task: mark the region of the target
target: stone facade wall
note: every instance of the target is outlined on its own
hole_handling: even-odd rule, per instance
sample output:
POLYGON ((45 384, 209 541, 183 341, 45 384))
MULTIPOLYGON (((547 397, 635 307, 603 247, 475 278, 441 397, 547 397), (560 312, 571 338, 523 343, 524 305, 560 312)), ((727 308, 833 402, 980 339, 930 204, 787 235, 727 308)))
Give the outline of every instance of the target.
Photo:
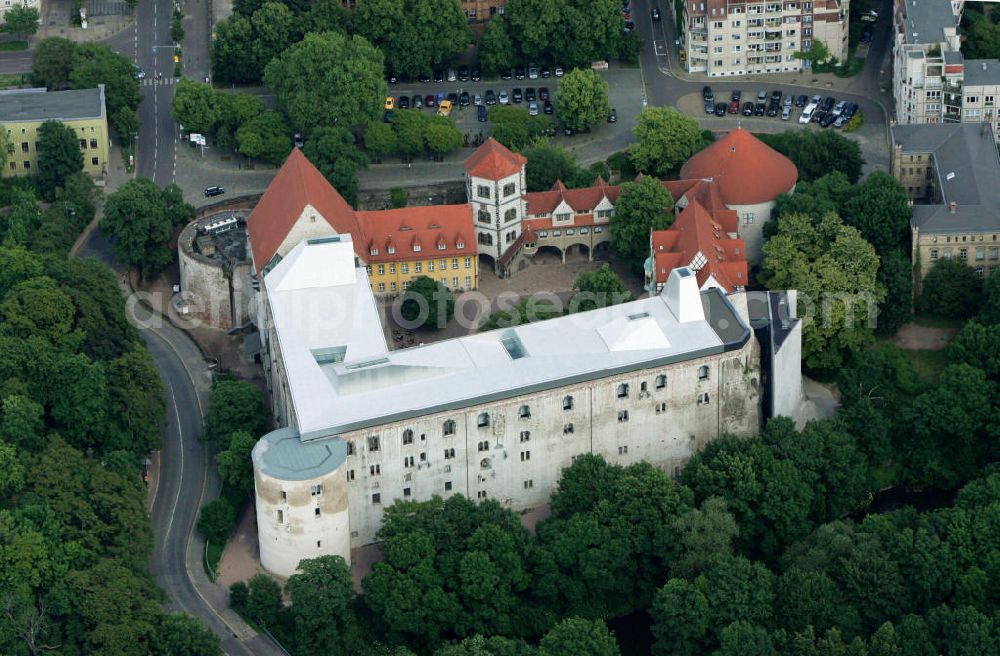
POLYGON ((473 499, 493 498, 517 511, 545 504, 554 490, 562 470, 579 454, 594 452, 619 465, 646 460, 672 474, 709 441, 723 432, 748 435, 758 432, 760 418, 759 347, 752 337, 742 350, 527 395, 457 411, 439 413, 344 434, 341 438, 353 443, 342 473, 348 482, 352 548, 373 542, 381 525, 383 509, 399 499, 428 500, 434 495, 463 494, 473 499), (628 384, 628 396, 618 398, 618 385, 628 384), (444 423, 454 421, 454 434, 444 435, 444 423), (568 395, 573 399, 572 409, 563 410, 563 402, 568 395), (479 415, 488 414, 489 424, 480 428, 479 415), (699 367, 708 366, 707 378, 699 379, 699 367), (412 441, 404 445, 404 431, 412 431, 412 441), (664 388, 657 387, 659 375, 667 376, 664 388), (370 437, 378 437, 377 449, 370 449, 370 437), (527 406, 531 417, 521 417, 521 406, 527 406))
MULTIPOLYGON (((408 201, 407 206, 424 206, 444 204, 459 204, 467 202, 465 183, 457 178, 455 181, 445 182, 432 185, 418 185, 404 188, 408 191, 408 201)), ((391 189, 364 189, 359 191, 357 209, 362 210, 376 210, 389 209, 391 205, 391 189)))

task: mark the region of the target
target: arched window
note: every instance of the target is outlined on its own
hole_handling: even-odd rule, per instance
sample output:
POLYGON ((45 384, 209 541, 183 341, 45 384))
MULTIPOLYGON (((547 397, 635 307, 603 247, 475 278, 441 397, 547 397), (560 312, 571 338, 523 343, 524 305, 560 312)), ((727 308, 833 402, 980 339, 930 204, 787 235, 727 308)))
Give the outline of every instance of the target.
POLYGON ((455 432, 455 421, 448 419, 443 424, 443 434, 446 436, 453 435, 455 432))
POLYGON ((517 217, 517 208, 510 208, 505 212, 504 216, 505 222, 509 222, 515 220, 517 217))
POLYGON ((402 441, 404 445, 408 445, 413 443, 413 431, 410 429, 405 429, 402 436, 402 441))
POLYGON ((529 405, 522 405, 519 409, 519 418, 530 418, 531 414, 529 405))
POLYGON ((698 380, 707 380, 709 377, 709 366, 703 365, 698 368, 698 380))
POLYGON ((629 385, 626 383, 622 383, 617 386, 617 398, 624 398, 628 397, 629 389, 629 385))
POLYGON ((563 410, 572 410, 574 402, 572 395, 566 395, 563 400, 563 410))
POLYGON ((478 243, 482 245, 493 245, 492 235, 485 233, 479 233, 477 237, 478 243))
POLYGON ((489 426, 490 419, 489 414, 484 412, 479 414, 477 423, 480 428, 489 426))
POLYGON ((655 385, 656 389, 663 389, 666 387, 667 379, 666 375, 661 374, 656 377, 655 381, 655 385))
POLYGON ((480 222, 489 224, 491 221, 491 217, 490 213, 487 209, 481 208, 478 212, 477 217, 480 222))
POLYGON ((489 442, 487 441, 480 441, 478 444, 478 450, 479 452, 488 451, 489 449, 489 442))

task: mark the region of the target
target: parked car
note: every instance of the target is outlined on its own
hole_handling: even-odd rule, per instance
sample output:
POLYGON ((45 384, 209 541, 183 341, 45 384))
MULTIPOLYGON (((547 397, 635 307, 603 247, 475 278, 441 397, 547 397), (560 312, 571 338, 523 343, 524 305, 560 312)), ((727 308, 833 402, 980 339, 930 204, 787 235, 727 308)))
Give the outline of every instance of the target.
POLYGON ((813 95, 810 100, 810 102, 817 105, 817 106, 821 104, 824 98, 820 95, 813 95))
POLYGON ((514 103, 520 104, 523 99, 523 93, 521 88, 514 88, 512 91, 512 99, 514 103))
POLYGON ((470 71, 469 66, 465 65, 460 65, 458 71, 458 79, 461 81, 468 81, 470 78, 470 71))
POLYGON ((860 20, 863 22, 873 23, 877 22, 879 17, 879 13, 875 10, 869 9, 861 15, 860 20))
POLYGON ((442 70, 438 69, 433 72, 433 78, 434 82, 438 82, 439 83, 444 81, 445 74, 442 70))
POLYGON ((562 67, 557 65, 554 69, 554 75, 556 78, 560 78, 564 75, 564 71, 562 67))
POLYGON ((808 103, 808 97, 805 95, 799 95, 795 100, 795 107, 805 107, 808 103))
POLYGON ((486 107, 482 105, 477 106, 477 118, 478 122, 486 122, 488 117, 488 113, 486 107))
POLYGON ((410 102, 409 97, 405 96, 401 96, 398 101, 398 109, 410 109, 410 102))
POLYGON ((715 105, 714 101, 710 99, 706 99, 704 102, 705 108, 705 114, 714 114, 715 109, 715 105))
POLYGON ((829 113, 820 106, 814 111, 811 121, 814 123, 820 123, 826 116, 829 113))
POLYGON ((760 102, 764 102, 768 99, 768 95, 766 91, 760 91, 757 95, 757 101, 760 102))
POLYGON ((816 106, 814 103, 810 103, 810 104, 806 106, 799 118, 799 124, 808 124, 811 120, 812 114, 816 111, 816 106))
POLYGON ((498 100, 499 104, 504 105, 509 104, 509 93, 505 90, 501 90, 498 95, 498 100))
POLYGON ((457 79, 457 75, 455 70, 450 68, 447 71, 447 81, 452 82, 456 81, 457 79))
POLYGON ((826 114, 820 122, 821 127, 826 128, 832 125, 837 119, 837 115, 831 112, 826 114))
POLYGON ((826 97, 823 101, 819 107, 826 112, 830 112, 834 106, 836 102, 835 98, 831 97, 826 97))
POLYGON ((615 123, 617 120, 617 113, 615 108, 611 108, 607 121, 610 123, 615 123))
POLYGON ((780 112, 781 107, 778 103, 770 102, 767 107, 766 113, 768 117, 776 117, 780 112))
POLYGON ((728 114, 738 114, 740 110, 740 104, 738 100, 733 100, 729 103, 728 110, 728 114))
POLYGON ((774 102, 780 102, 784 94, 779 90, 773 90, 771 93, 771 100, 774 102))
POLYGON ((481 81, 481 71, 479 66, 472 66, 470 73, 470 77, 472 81, 481 81))
POLYGON ((445 100, 440 102, 438 107, 437 114, 443 116, 449 116, 451 112, 453 107, 453 103, 449 100, 445 100))
POLYGON ((537 66, 533 63, 529 63, 528 68, 528 79, 538 79, 538 71, 537 66))
POLYGON ((788 121, 790 118, 793 109, 791 105, 786 104, 783 108, 781 114, 781 121, 788 121))
POLYGON ((525 67, 519 64, 515 68, 515 77, 517 80, 521 80, 525 79, 525 67))
POLYGON ((530 116, 536 116, 539 114, 538 103, 532 100, 528 102, 528 111, 530 116))
POLYGON ((748 101, 743 104, 742 111, 743 116, 753 116, 754 104, 748 101))
POLYGON ((421 95, 418 94, 413 96, 412 101, 412 108, 419 109, 423 107, 423 99, 421 95))
POLYGON ((134 65, 134 74, 137 79, 141 80, 145 79, 146 75, 144 69, 137 65, 134 65))
POLYGON ((554 107, 551 101, 544 101, 543 106, 543 113, 551 116, 554 112, 554 107))
POLYGON ((385 101, 384 106, 384 110, 391 110, 395 109, 395 98, 391 96, 388 96, 385 101))
POLYGON ((741 90, 737 89, 731 92, 731 101, 739 102, 741 100, 742 94, 741 90))
POLYGON ((842 100, 835 105, 832 110, 835 115, 838 116, 842 114, 846 108, 848 104, 846 100, 842 100))
POLYGON ((432 108, 436 106, 436 97, 432 94, 427 94, 424 99, 424 103, 425 107, 432 108))
POLYGON ((525 100, 530 102, 536 100, 536 91, 534 87, 529 87, 525 89, 525 100))
POLYGON ((837 116, 833 124, 833 128, 839 129, 850 119, 843 114, 837 116))
POLYGON ((866 25, 861 35, 860 42, 865 44, 870 43, 873 33, 872 29, 870 25, 866 25))
POLYGON ((473 104, 476 106, 482 106, 483 104, 483 99, 481 95, 482 94, 475 93, 473 99, 473 104))
POLYGON ((792 95, 788 95, 784 97, 784 98, 782 103, 783 107, 792 107, 795 101, 792 95))
POLYGON ((715 105, 715 116, 725 116, 727 107, 725 103, 720 102, 715 105))
POLYGON ((706 101, 714 101, 714 92, 710 86, 705 86, 702 90, 703 99, 706 101))
POLYGON ((383 123, 392 123, 394 119, 394 110, 385 110, 383 114, 383 123))
POLYGON ((459 99, 458 96, 457 92, 447 93, 447 100, 453 105, 457 104, 459 99))
POLYGON ((844 114, 849 121, 855 114, 858 111, 859 107, 857 103, 849 103, 845 109, 844 114))
POLYGON ((754 116, 764 116, 766 112, 766 105, 762 102, 757 102, 754 107, 754 116))
POLYGON ((470 95, 467 91, 463 91, 459 97, 459 106, 464 108, 471 104, 471 100, 470 95))
POLYGON ((304 139, 302 133, 295 133, 293 137, 293 141, 294 147, 300 149, 304 147, 304 139))
POLYGON ((392 72, 388 72, 386 76, 387 82, 390 84, 395 84, 398 82, 398 78, 396 74, 392 72))
POLYGON ((653 21, 661 21, 661 13, 659 7, 653 7, 651 10, 651 17, 653 21))
POLYGON ((508 80, 513 78, 514 72, 513 68, 508 68, 502 70, 500 74, 501 79, 508 80))
POLYGON ((494 91, 490 89, 485 92, 484 100, 486 105, 492 105, 496 104, 496 96, 494 91))
POLYGON ((425 73, 419 75, 418 80, 421 83, 429 83, 431 80, 431 76, 425 73))
POLYGON ((551 72, 549 68, 547 66, 543 66, 540 70, 541 77, 544 78, 548 78, 551 76, 551 72))
POLYGON ((205 188, 204 193, 205 197, 212 197, 224 194, 226 190, 220 186, 210 186, 205 188))
POLYGON ((550 100, 550 95, 548 87, 540 87, 538 90, 538 98, 543 101, 547 101, 550 100))

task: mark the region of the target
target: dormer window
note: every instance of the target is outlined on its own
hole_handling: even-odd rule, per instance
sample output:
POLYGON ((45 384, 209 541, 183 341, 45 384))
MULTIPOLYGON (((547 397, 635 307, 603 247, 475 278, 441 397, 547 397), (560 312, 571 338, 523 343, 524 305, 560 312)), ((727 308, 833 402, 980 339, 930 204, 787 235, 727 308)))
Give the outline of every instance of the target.
POLYGON ((390 254, 390 255, 395 253, 395 249, 393 246, 389 246, 387 249, 387 253, 390 254))
POLYGON ((421 246, 419 243, 415 243, 414 245, 413 243, 413 251, 416 252, 420 252, 422 247, 421 246))
POLYGON ((375 248, 371 248, 370 250, 370 254, 374 256, 377 256, 379 253, 379 249, 375 248))
POLYGON ((462 241, 458 241, 456 244, 456 248, 460 250, 464 249, 464 242, 462 241))
POLYGON ((446 248, 446 244, 443 242, 439 242, 438 245, 438 249, 441 250, 445 250, 446 248))

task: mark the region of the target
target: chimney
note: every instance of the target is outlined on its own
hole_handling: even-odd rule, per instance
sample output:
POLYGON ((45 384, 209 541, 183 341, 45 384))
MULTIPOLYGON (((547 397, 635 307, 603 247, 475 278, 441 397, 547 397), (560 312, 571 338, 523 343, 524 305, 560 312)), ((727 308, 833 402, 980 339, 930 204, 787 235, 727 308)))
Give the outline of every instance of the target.
POLYGON ((702 321, 706 319, 701 301, 701 296, 695 273, 687 267, 680 267, 672 270, 669 276, 661 294, 668 308, 673 314, 679 324, 694 321, 702 321))
POLYGON ((953 201, 949 203, 949 212, 953 214, 956 213, 957 207, 957 202, 953 201))

